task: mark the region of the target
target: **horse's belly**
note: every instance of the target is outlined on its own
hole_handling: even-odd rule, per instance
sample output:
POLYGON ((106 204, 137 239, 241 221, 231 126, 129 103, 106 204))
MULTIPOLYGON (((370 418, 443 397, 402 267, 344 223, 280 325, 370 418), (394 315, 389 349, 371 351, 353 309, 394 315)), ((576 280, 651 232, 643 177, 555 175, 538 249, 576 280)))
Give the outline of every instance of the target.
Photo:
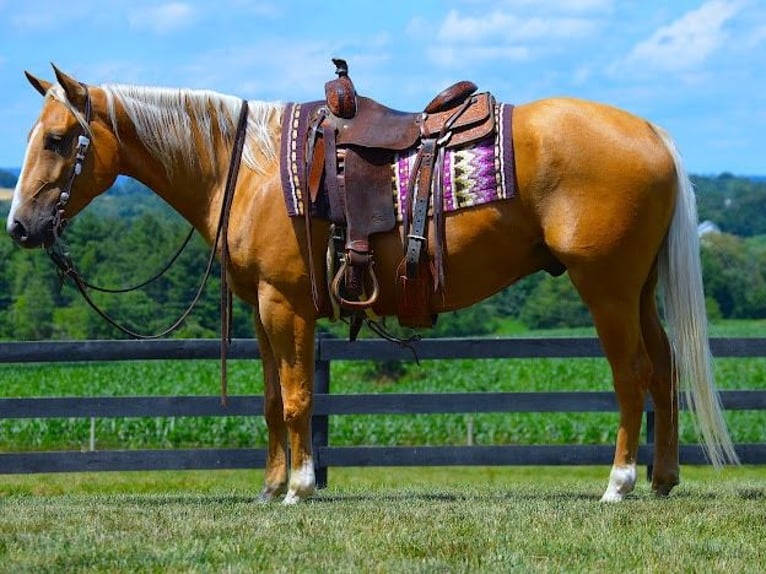
MULTIPOLYGON (((432 311, 436 313, 466 307, 483 300, 522 277, 538 270, 547 268, 556 269, 558 265, 544 246, 533 222, 525 216, 516 200, 508 200, 463 210, 447 215, 445 226, 446 231, 444 264, 445 270, 445 287, 443 293, 433 293, 431 299, 432 311)), ((381 299, 375 310, 384 315, 396 314, 396 270, 403 257, 401 228, 373 239, 377 274, 381 284, 381 299)), ((434 237, 432 228, 429 232, 429 257, 433 260, 434 237)))

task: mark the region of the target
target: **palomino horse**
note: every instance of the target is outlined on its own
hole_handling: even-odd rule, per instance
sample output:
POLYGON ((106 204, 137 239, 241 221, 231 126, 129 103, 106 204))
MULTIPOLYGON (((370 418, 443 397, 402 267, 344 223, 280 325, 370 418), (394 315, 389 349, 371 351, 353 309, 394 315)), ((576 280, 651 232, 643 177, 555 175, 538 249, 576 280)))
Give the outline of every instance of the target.
MULTIPOLYGON (((515 197, 445 214, 445 286, 434 313, 470 306, 527 275, 542 269, 558 272, 565 270, 591 313, 610 369, 621 412, 613 464, 603 501, 619 501, 634 488, 640 429, 646 393, 650 393, 656 412, 652 490, 664 496, 679 482, 678 388, 686 389, 707 454, 714 465, 737 462, 713 382, 702 287, 694 194, 675 146, 664 130, 623 110, 585 101, 560 97, 514 107, 512 136, 515 153, 517 187, 515 197), (659 282, 673 344, 665 334, 654 297, 659 282)), ((44 98, 42 110, 29 135, 28 146, 7 222, 7 230, 19 245, 29 248, 51 245, 62 230, 62 222, 78 213, 124 173, 144 183, 182 214, 212 246, 215 239, 241 100, 213 92, 115 85, 87 86, 55 69, 57 84, 27 75, 32 85, 44 98), (90 149, 76 143, 80 134, 89 137, 90 149)), ((284 496, 284 503, 295 503, 310 496, 316 488, 310 431, 316 322, 328 309, 317 310, 312 297, 306 230, 300 218, 288 216, 280 180, 279 155, 284 104, 251 102, 242 163, 230 213, 227 270, 234 293, 252 305, 265 376, 265 411, 269 440, 262 500, 284 496)), ((371 237, 381 291, 373 310, 382 316, 396 314, 395 269, 402 256, 401 224, 392 231, 371 237)), ((315 219, 311 249, 314 262, 323 260, 330 224, 315 219)))

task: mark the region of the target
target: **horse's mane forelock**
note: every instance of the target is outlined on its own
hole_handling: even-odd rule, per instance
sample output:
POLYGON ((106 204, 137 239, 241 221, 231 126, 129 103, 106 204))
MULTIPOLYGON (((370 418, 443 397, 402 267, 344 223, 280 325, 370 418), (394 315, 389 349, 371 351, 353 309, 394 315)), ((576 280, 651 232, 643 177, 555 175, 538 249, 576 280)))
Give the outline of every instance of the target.
POLYGON ((57 84, 53 84, 49 89, 46 96, 55 100, 65 105, 74 116, 85 132, 92 139, 92 131, 84 114, 75 107, 68 99, 66 93, 61 85, 57 84))
MULTIPOLYGON (((156 159, 162 163, 168 175, 172 175, 174 163, 181 159, 187 167, 193 167, 199 163, 201 153, 211 160, 217 158, 213 135, 215 129, 226 141, 233 141, 242 102, 240 98, 221 94, 213 91, 172 88, 147 87, 128 85, 104 85, 108 110, 115 135, 120 138, 116 118, 115 100, 119 101, 132 121, 138 136, 156 159), (192 123, 196 124, 196 129, 202 149, 198 148, 192 135, 192 123)), ((264 159, 272 162, 277 156, 273 134, 269 128, 276 115, 280 119, 284 106, 278 103, 249 102, 247 138, 242 160, 247 167, 259 172, 265 171, 264 159)))

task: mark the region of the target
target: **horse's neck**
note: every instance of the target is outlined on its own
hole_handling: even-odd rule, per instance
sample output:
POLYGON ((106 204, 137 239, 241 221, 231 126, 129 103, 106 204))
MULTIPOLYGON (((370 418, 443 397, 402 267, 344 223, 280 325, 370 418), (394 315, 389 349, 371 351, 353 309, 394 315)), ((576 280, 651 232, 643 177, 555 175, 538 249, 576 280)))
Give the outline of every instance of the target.
POLYGON ((213 166, 194 166, 176 170, 169 174, 165 172, 164 166, 142 147, 135 149, 131 146, 125 155, 122 172, 146 185, 195 227, 206 238, 211 239, 215 224, 210 217, 211 212, 221 203, 222 191, 221 178, 213 166))
MULTIPOLYGON (((140 181, 149 187, 198 229, 202 235, 209 239, 213 237, 217 224, 217 218, 215 214, 219 213, 232 145, 229 138, 225 137, 216 125, 199 125, 195 116, 186 110, 141 110, 141 105, 158 107, 156 100, 143 104, 132 102, 132 114, 128 111, 122 99, 115 106, 115 112, 112 119, 120 139, 121 172, 140 181), (146 117, 152 115, 174 118, 175 125, 152 125, 146 117), (143 125, 136 125, 136 117, 143 117, 143 125)), ((149 93, 147 99, 154 95, 149 93)))

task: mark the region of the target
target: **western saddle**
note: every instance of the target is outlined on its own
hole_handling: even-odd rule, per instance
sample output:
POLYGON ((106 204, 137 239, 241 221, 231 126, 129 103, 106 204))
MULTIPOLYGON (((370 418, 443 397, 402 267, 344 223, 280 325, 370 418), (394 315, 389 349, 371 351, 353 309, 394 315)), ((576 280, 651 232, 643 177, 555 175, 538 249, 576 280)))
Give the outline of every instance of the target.
MULTIPOLYGON (((417 149, 407 186, 407 196, 401 207, 404 234, 402 259, 396 273, 399 324, 412 327, 432 327, 437 317, 431 311, 430 296, 444 288, 444 260, 443 164, 445 149, 468 144, 495 132, 494 97, 488 92, 476 94, 477 86, 470 81, 460 81, 441 92, 421 112, 410 113, 393 110, 371 99, 358 95, 350 78, 346 61, 333 58, 338 77, 324 84, 326 99, 311 118, 306 144, 308 192, 303 198, 307 237, 311 237, 311 207, 316 205, 322 183, 326 194, 332 226, 330 252, 328 256, 328 280, 333 308, 351 315, 351 339, 355 339, 364 318, 378 299, 379 290, 369 238, 372 234, 389 231, 395 227, 397 218, 393 198, 393 164, 398 153, 417 149), (430 206, 435 240, 433 263, 427 257, 427 222, 430 206), (367 295, 366 285, 372 289, 367 295)), ((319 298, 312 256, 309 262, 314 304, 319 308, 319 298)))

